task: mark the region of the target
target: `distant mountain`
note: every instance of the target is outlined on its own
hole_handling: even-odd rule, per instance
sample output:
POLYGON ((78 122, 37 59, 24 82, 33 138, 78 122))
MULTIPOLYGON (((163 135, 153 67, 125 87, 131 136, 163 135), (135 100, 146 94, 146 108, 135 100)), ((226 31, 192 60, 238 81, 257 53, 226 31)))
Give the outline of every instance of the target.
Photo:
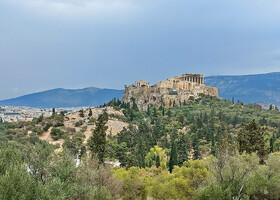
POLYGON ((13 106, 19 106, 40 107, 49 108, 56 107, 54 108, 61 107, 73 107, 92 106, 96 106, 101 105, 109 101, 114 98, 121 98, 124 90, 106 89, 101 89, 93 87, 88 88, 80 89, 63 89, 61 88, 49 90, 37 93, 30 94, 10 99, 0 101, 0 105, 13 106))
POLYGON ((259 103, 263 105, 275 104, 280 106, 280 72, 274 72, 276 73, 261 74, 251 75, 229 76, 210 76, 205 78, 205 84, 211 86, 217 87, 219 91, 219 96, 226 99, 230 99, 231 100, 234 96, 235 101, 239 100, 245 103, 259 103))
MULTIPOLYGON (((217 87, 219 91, 219 96, 226 99, 232 99, 234 96, 235 101, 239 100, 245 103, 259 103, 265 106, 269 106, 270 103, 280 106, 280 71, 275 73, 250 75, 230 76, 213 76, 205 77, 205 84, 211 86, 217 87)), ((124 90, 106 89, 102 89, 91 87, 87 88, 81 89, 55 89, 32 94, 25 95, 20 97, 0 101, 0 105, 40 107, 71 107, 94 106, 101 105, 109 101, 113 98, 117 98, 121 99, 124 90)))

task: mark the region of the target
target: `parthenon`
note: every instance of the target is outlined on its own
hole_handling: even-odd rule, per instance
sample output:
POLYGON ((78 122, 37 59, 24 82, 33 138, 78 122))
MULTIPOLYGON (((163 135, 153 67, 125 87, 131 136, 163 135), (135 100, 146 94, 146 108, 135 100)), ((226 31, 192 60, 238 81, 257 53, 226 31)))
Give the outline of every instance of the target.
POLYGON ((157 88, 167 88, 175 90, 192 90, 195 86, 200 85, 204 85, 204 75, 198 74, 182 74, 184 75, 177 76, 167 79, 167 81, 158 81, 157 86, 157 88))
POLYGON ((140 109, 145 110, 149 105, 153 105, 158 107, 162 105, 168 107, 175 105, 180 105, 184 102, 188 101, 190 97, 198 98, 200 93, 201 94, 209 95, 218 97, 218 89, 214 87, 204 86, 204 75, 200 74, 189 73, 169 78, 165 81, 158 81, 156 85, 150 85, 150 83, 146 81, 135 81, 135 84, 126 87, 122 99, 122 101, 127 103, 130 102, 132 97, 134 98, 136 103, 140 109))

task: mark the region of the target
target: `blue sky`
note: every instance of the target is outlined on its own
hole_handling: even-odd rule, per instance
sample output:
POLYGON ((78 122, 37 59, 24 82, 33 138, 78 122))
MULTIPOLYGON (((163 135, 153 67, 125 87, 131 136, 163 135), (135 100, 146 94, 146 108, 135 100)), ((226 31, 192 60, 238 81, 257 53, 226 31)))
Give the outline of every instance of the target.
POLYGON ((206 75, 231 74, 253 74, 280 71, 280 0, 274 0, 110 0, 0 0, 0 72, 1 76, 0 93, 0 99, 10 98, 29 93, 58 87, 69 88, 81 88, 90 86, 122 89, 125 84, 129 84, 138 79, 143 79, 154 83, 172 76, 184 73, 202 73, 206 75))

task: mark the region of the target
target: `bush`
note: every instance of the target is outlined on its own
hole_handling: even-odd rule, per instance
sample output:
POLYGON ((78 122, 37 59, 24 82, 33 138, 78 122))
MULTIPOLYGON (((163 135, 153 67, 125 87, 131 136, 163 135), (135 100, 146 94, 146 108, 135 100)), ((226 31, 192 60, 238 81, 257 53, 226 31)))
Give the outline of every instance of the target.
POLYGON ((57 140, 62 138, 62 137, 65 133, 65 132, 59 129, 53 128, 52 127, 51 134, 50 132, 52 139, 57 140))
POLYGON ((56 122, 58 123, 54 124, 54 127, 59 127, 64 126, 64 123, 60 122, 56 122))
POLYGON ((52 123, 47 123, 44 127, 43 129, 45 132, 49 130, 49 129, 52 125, 52 123))
POLYGON ((79 121, 75 123, 75 127, 81 127, 79 126, 83 125, 83 120, 79 120, 79 121))

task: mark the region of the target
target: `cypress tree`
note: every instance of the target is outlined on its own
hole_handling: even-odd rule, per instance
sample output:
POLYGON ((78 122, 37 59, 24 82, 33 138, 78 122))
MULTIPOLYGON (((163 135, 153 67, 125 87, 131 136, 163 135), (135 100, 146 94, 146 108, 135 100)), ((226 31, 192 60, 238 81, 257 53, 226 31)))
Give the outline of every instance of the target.
POLYGON ((160 167, 160 157, 158 153, 156 156, 156 166, 157 168, 160 167))
POLYGON ((92 115, 92 110, 90 108, 88 116, 91 117, 92 115))
POLYGON ((189 139, 187 134, 183 133, 179 133, 178 136, 177 143, 178 165, 181 166, 182 166, 185 161, 188 161, 189 157, 188 151, 189 153, 189 148, 188 143, 189 145, 189 139))
POLYGON ((150 105, 148 105, 147 111, 147 115, 150 116, 150 105))
POLYGON ((216 150, 215 139, 214 134, 211 141, 211 152, 210 153, 215 156, 216 150))
POLYGON ((99 161, 99 163, 104 163, 105 150, 106 146, 106 131, 108 128, 106 125, 106 124, 108 120, 108 115, 106 111, 104 113, 100 114, 96 122, 95 123, 96 127, 93 131, 93 135, 89 138, 88 143, 89 149, 91 150, 92 154, 92 155, 96 155, 99 161))
POLYGON ((177 148, 176 144, 174 140, 172 140, 171 146, 171 150, 169 164, 169 170, 171 174, 175 164, 176 166, 178 163, 178 159, 177 148))
POLYGON ((197 133, 194 137, 193 141, 193 145, 192 143, 194 152, 193 156, 193 160, 199 159, 200 157, 199 143, 199 139, 197 133))
POLYGON ((142 135, 141 135, 138 141, 138 143, 136 147, 136 155, 135 155, 138 166, 138 167, 143 168, 145 168, 145 155, 146 157, 145 147, 142 135))
POLYGON ((172 117, 172 113, 171 113, 170 109, 168 109, 167 114, 167 115, 169 118, 172 117))
POLYGON ((274 152, 274 144, 276 140, 276 137, 274 133, 273 133, 271 138, 270 139, 270 153, 274 152))
POLYGON ((158 117, 158 114, 156 109, 154 106, 153 111, 153 113, 151 123, 152 124, 156 123, 154 122, 157 121, 158 117))

